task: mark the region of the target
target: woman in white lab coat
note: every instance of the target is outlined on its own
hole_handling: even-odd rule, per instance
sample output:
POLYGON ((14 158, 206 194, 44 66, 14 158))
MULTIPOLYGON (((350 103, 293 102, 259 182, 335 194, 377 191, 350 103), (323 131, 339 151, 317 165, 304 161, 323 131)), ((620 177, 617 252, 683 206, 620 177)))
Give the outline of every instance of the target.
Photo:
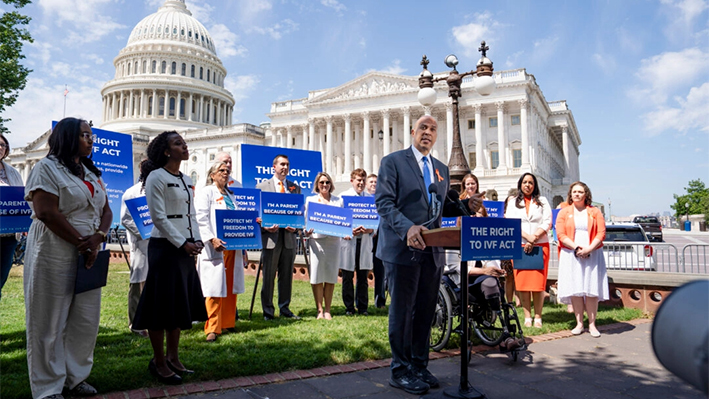
MULTIPOLYGON (((243 261, 243 250, 225 250, 225 242, 217 237, 215 211, 219 209, 236 210, 234 194, 228 186, 231 170, 226 162, 215 162, 207 173, 207 186, 198 189, 195 200, 195 206, 201 236, 205 244, 204 249, 198 258, 198 269, 208 317, 204 329, 207 342, 214 342, 223 331, 235 327, 237 304, 237 295, 245 292, 243 261)), ((234 182, 230 187, 241 187, 240 182, 234 182)))
POLYGON ((32 208, 32 223, 28 234, 24 270, 24 284, 28 365, 30 384, 33 398, 60 397, 64 388, 69 389, 72 396, 96 395, 96 390, 86 382, 93 366, 93 353, 98 331, 101 301, 101 288, 74 295, 77 267, 92 267, 100 247, 106 237, 112 218, 101 173, 91 160, 93 137, 88 122, 74 118, 65 118, 55 126, 48 140, 49 149, 48 156, 37 163, 29 174, 25 190, 25 198, 32 208), (76 265, 80 252, 86 258, 86 265, 76 265))

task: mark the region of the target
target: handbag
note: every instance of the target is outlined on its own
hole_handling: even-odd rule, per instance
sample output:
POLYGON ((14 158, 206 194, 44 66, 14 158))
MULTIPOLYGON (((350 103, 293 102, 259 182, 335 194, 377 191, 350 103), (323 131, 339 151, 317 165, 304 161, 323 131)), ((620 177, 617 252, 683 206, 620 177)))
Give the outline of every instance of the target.
POLYGON ((544 270, 544 265, 543 252, 542 247, 534 246, 530 253, 526 253, 522 251, 522 259, 515 259, 513 262, 513 268, 517 270, 544 270))
POLYGON ((83 254, 79 254, 77 262, 77 272, 74 293, 78 294, 95 289, 100 288, 107 285, 107 279, 110 256, 110 250, 103 250, 98 252, 97 257, 92 267, 88 270, 85 266, 85 258, 83 254))

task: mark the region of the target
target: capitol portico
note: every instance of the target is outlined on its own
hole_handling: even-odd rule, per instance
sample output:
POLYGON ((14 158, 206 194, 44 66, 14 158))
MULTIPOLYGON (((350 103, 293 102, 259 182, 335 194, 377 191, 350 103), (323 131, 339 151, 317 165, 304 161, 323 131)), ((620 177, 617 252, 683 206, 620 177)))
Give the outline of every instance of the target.
MULTIPOLYGON (((166 0, 157 12, 146 17, 133 28, 126 45, 114 59, 115 75, 102 89, 102 128, 133 135, 134 177, 150 140, 165 129, 181 132, 190 147, 190 159, 182 164, 182 172, 201 182, 218 152, 229 152, 234 160, 233 176, 241 177, 241 144, 254 144, 321 151, 324 169, 340 182, 348 182, 351 170, 362 167, 369 173, 377 173, 380 160, 388 153, 410 146, 410 130, 420 115, 431 114, 439 121, 438 136, 432 155, 445 162, 449 161, 453 138, 453 110, 445 83, 436 83, 437 100, 428 108, 419 104, 417 97, 419 91, 418 76, 405 76, 373 71, 337 87, 310 91, 304 98, 272 103, 265 128, 246 123, 232 125, 233 95, 223 86, 227 72, 218 56, 216 47, 208 31, 192 15, 183 0, 166 0)), ((481 190, 496 191, 502 200, 523 172, 537 174, 541 191, 555 206, 565 197, 570 183, 579 179, 579 148, 581 141, 573 116, 565 101, 547 102, 533 75, 523 69, 493 72, 497 88, 490 96, 482 96, 475 91, 473 77, 465 77, 462 82, 459 109, 462 146, 470 167, 479 178, 481 190)), ((13 149, 7 160, 26 178, 32 166, 47 154, 49 130, 25 147, 13 149)), ((348 184, 339 184, 338 191, 345 189, 348 184)))
MULTIPOLYGON (((386 154, 409 146, 411 125, 423 114, 433 115, 439 122, 438 137, 432 154, 446 163, 450 156, 453 138, 453 111, 445 84, 436 84, 437 100, 431 107, 422 107, 417 100, 418 78, 377 72, 372 72, 332 89, 311 91, 306 98, 273 103, 269 115, 272 124, 266 132, 266 144, 273 146, 322 151, 324 169, 337 181, 348 181, 351 170, 361 167, 369 173, 377 173, 380 159, 386 154)), ((491 96, 482 96, 473 90, 473 77, 463 79, 460 111, 462 144, 470 167, 479 178, 482 190, 496 190, 502 200, 510 187, 515 187, 521 173, 531 172, 538 176, 541 193, 556 204, 567 195, 568 184, 579 179, 578 158, 581 141, 573 116, 565 101, 547 102, 534 78, 523 69, 494 72, 497 89, 491 96)))

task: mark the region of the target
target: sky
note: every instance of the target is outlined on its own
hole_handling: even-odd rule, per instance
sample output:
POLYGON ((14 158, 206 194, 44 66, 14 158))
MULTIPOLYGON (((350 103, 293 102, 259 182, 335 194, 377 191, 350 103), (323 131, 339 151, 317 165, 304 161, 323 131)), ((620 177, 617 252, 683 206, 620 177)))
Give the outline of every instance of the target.
MULTIPOLYGON (((488 56, 497 70, 524 68, 535 77, 547 101, 566 100, 581 136, 580 157, 581 180, 589 185, 595 201, 610 205, 614 216, 670 211, 674 193, 683 194, 689 180, 700 179, 709 186, 709 0, 543 1, 392 1, 370 0, 186 0, 187 7, 209 30, 228 75, 224 83, 235 99, 233 123, 264 123, 272 102, 307 97, 308 91, 336 87, 373 70, 413 76, 419 75, 421 55, 427 54, 432 72, 445 72, 444 57, 453 52, 460 58, 459 71, 473 69, 479 57, 477 47, 482 39, 489 44, 488 56)), ((163 0, 35 0, 20 11, 32 18, 29 29, 35 41, 24 46, 25 65, 33 70, 16 104, 3 115, 11 119, 9 140, 12 147, 24 146, 49 128, 51 121, 62 118, 65 84, 68 89, 66 115, 101 121, 101 87, 115 75, 113 60, 126 44, 132 28, 143 18, 157 11, 163 0)), ((3 12, 10 8, 0 3, 3 12)))

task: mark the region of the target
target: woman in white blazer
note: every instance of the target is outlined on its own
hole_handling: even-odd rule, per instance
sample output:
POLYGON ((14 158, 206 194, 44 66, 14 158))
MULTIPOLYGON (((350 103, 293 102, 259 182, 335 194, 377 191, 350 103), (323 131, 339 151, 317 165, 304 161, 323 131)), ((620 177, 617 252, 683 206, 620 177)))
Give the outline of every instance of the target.
MULTIPOLYGON (((208 317, 204 327, 207 342, 214 342, 223 331, 235 327, 237 304, 237 295, 245 292, 243 261, 243 251, 224 250, 225 242, 217 238, 215 211, 219 209, 236 209, 234 195, 228 186, 231 170, 226 162, 215 162, 208 172, 206 186, 199 189, 195 199, 196 214, 201 236, 205 244, 204 249, 198 258, 197 267, 205 300, 208 317)), ((230 187, 241 187, 240 182, 234 182, 230 187)))
MULTIPOLYGON (((8 277, 12 266, 13 257, 17 241, 16 233, 9 233, 7 234, 0 234, 0 292, 8 277)), ((22 178, 19 172, 13 167, 4 161, 10 150, 9 142, 4 136, 0 134, 0 186, 24 186, 22 178)))
POLYGON ((547 233, 551 227, 552 214, 550 205, 545 197, 541 196, 536 177, 530 173, 525 173, 519 178, 517 187, 518 191, 517 197, 508 197, 505 212, 505 218, 521 219, 522 242, 525 253, 530 253, 536 245, 542 249, 544 266, 543 270, 514 270, 515 288, 519 295, 525 316, 525 327, 532 327, 531 303, 532 297, 534 302, 534 327, 542 328, 542 311, 547 278, 549 255, 549 242, 547 233))

